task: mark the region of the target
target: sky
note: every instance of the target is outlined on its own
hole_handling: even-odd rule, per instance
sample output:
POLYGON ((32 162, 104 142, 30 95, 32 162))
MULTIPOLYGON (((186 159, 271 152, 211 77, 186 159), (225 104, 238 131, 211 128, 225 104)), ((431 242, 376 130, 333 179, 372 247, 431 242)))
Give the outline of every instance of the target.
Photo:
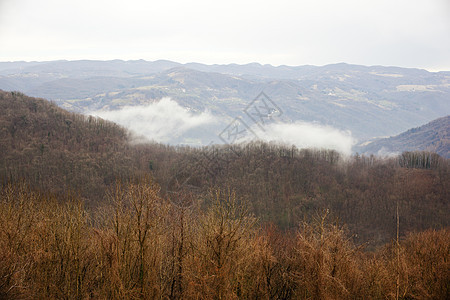
POLYGON ((450 0, 352 0, 260 1, 230 0, 224 1, 202 0, 161 0, 155 1, 129 0, 125 1, 107 0, 0 0, 0 61, 30 61, 94 59, 105 60, 116 59, 131 60, 138 59, 153 60, 166 59, 183 63, 196 62, 210 64, 247 63, 256 62, 275 65, 323 65, 342 62, 366 65, 378 65, 423 68, 431 71, 450 70, 450 0))

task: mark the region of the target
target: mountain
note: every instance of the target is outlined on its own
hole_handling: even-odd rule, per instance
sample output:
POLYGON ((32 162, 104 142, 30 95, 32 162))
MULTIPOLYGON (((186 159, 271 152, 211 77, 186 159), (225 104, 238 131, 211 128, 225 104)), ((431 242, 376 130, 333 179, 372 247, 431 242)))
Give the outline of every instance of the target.
POLYGON ((60 61, 36 62, 0 62, 0 73, 7 75, 21 74, 24 75, 29 74, 41 75, 46 74, 54 78, 63 78, 67 77, 74 78, 87 78, 99 76, 128 77, 158 72, 182 65, 178 63, 164 60, 160 60, 152 62, 142 60, 126 61, 119 60, 105 61, 80 60, 76 61, 58 60, 60 61))
POLYGON ((125 106, 147 105, 165 97, 170 97, 179 104, 193 112, 209 111, 220 119, 222 129, 236 117, 244 115, 243 110, 262 90, 283 112, 281 122, 310 122, 331 126, 344 131, 349 131, 360 143, 378 137, 392 136, 440 117, 450 114, 450 72, 429 72, 425 70, 393 67, 351 65, 342 63, 324 66, 273 66, 254 63, 243 65, 207 65, 196 63, 181 64, 169 61, 69 61, 0 63, 0 89, 11 91, 18 90, 34 96, 47 98, 62 107, 72 111, 87 113, 94 111, 119 109, 125 106))
POLYGON ((373 154, 379 154, 398 153, 406 151, 416 151, 420 150, 425 151, 435 152, 446 158, 450 158, 450 116, 446 116, 435 120, 429 123, 419 127, 411 129, 399 135, 393 137, 381 139, 366 143, 360 146, 358 150, 362 153, 373 154))

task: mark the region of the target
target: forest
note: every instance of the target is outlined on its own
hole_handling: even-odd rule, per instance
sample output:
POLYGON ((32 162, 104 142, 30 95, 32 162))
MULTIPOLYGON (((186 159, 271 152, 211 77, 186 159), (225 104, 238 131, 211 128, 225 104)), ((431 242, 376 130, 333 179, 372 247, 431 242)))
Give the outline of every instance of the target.
POLYGON ((0 92, 0 298, 15 299, 31 298, 96 299, 237 299, 448 299, 450 295, 449 175, 449 161, 432 152, 406 152, 391 158, 359 156, 345 157, 335 151, 322 149, 304 149, 260 142, 237 145, 210 146, 201 148, 177 147, 154 143, 135 144, 133 135, 118 125, 101 119, 68 112, 45 100, 28 97, 20 92, 0 92))

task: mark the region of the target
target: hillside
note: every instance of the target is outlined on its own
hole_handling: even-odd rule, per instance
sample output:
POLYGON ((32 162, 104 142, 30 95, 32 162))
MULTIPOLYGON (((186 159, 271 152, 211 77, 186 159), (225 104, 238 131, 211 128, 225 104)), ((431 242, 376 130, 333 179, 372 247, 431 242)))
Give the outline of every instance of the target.
POLYGON ((450 116, 446 116, 435 120, 429 123, 419 127, 411 129, 394 137, 376 140, 360 147, 361 153, 374 154, 379 154, 400 153, 406 151, 418 151, 418 150, 434 152, 446 158, 450 158, 450 116))
POLYGON ((344 159, 336 151, 304 149, 258 142, 249 144, 213 146, 201 148, 175 147, 158 144, 133 144, 126 130, 115 124, 101 119, 68 112, 45 100, 33 98, 20 93, 0 92, 0 179, 2 183, 25 181, 37 189, 59 195, 75 193, 91 206, 103 206, 108 191, 117 180, 128 181, 147 176, 153 177, 160 186, 162 196, 170 198, 182 191, 192 194, 205 206, 211 188, 231 189, 248 202, 249 209, 265 223, 274 223, 286 230, 296 228, 301 221, 324 209, 332 210, 334 216, 347 224, 351 233, 358 234, 358 242, 369 242, 374 246, 387 242, 394 235, 395 225, 392 216, 395 210, 396 200, 400 203, 403 215, 401 234, 411 231, 448 226, 449 202, 449 182, 448 161, 436 157, 431 165, 424 168, 401 168, 397 158, 381 159, 374 157, 355 157, 344 159))
POLYGON ((106 184, 112 182, 117 178, 132 176, 130 163, 132 159, 126 155, 128 134, 126 130, 115 124, 101 119, 85 116, 68 112, 45 100, 28 97, 20 93, 8 93, 0 90, 0 179, 3 183, 24 180, 31 183, 37 188, 54 193, 66 193, 70 191, 76 192, 86 199, 97 199, 101 198, 106 184))
MULTIPOLYGON (((170 97, 182 106, 194 112, 210 111, 221 123, 212 135, 216 136, 233 118, 241 115, 246 106, 263 90, 283 111, 282 122, 287 123, 299 121, 313 122, 334 127, 344 131, 349 130, 360 143, 381 136, 392 136, 440 117, 450 114, 448 100, 450 93, 450 77, 447 72, 428 72, 424 70, 376 66, 371 67, 343 64, 336 64, 319 67, 313 66, 275 66, 255 64, 205 65, 196 63, 184 64, 167 61, 116 61, 62 61, 31 63, 12 63, 0 65, 0 89, 21 91, 33 96, 44 97, 71 111, 87 113, 94 111, 119 109, 125 106, 147 105, 166 97, 170 97)), ((211 139, 205 139, 200 142, 205 146, 211 139)), ((202 132, 206 129, 202 127, 195 130, 202 132)))

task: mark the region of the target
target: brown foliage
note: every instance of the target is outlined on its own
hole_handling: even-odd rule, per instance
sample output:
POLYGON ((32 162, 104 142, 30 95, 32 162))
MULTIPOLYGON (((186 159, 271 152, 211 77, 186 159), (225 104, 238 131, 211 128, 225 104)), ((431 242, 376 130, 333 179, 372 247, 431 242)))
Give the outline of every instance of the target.
POLYGON ((274 223, 282 229, 295 229, 305 216, 309 217, 318 210, 330 209, 334 216, 346 223, 357 243, 369 242, 372 250, 389 241, 395 234, 395 210, 397 202, 400 208, 401 236, 411 231, 446 228, 449 224, 450 175, 448 161, 434 154, 423 152, 405 153, 396 159, 384 159, 357 155, 349 159, 344 159, 335 151, 302 149, 258 142, 242 145, 215 146, 202 148, 176 147, 154 144, 131 145, 129 134, 122 128, 110 122, 96 118, 70 113, 44 100, 32 98, 19 93, 0 92, 0 182, 6 183, 24 179, 37 189, 63 195, 71 191, 77 191, 87 207, 102 206, 107 192, 117 179, 139 178, 150 173, 161 186, 163 195, 167 196, 174 181, 192 187, 196 197, 201 197, 208 202, 208 191, 212 185, 224 189, 230 187, 248 201, 248 209, 264 223, 274 223))
POLYGON ((447 299, 449 295, 449 269, 450 235, 447 229, 410 234, 402 242, 390 244, 374 253, 367 253, 355 246, 342 227, 328 221, 328 212, 301 224, 296 235, 281 231, 273 225, 261 229, 242 201, 230 190, 214 189, 209 195, 212 205, 205 210, 199 210, 198 205, 182 207, 173 205, 160 196, 159 188, 151 178, 144 178, 139 182, 117 183, 109 193, 110 205, 101 209, 95 218, 88 215, 81 202, 70 196, 60 199, 33 191, 26 184, 7 185, 0 192, 0 298, 15 299, 32 298, 95 299, 151 299, 158 298, 181 299, 377 299, 394 299, 398 290, 401 299, 447 299))
POLYGON ((0 298, 129 299, 153 298, 176 299, 303 299, 394 299, 449 299, 449 176, 448 162, 432 154, 416 153, 402 158, 413 160, 407 168, 400 166, 398 160, 359 156, 344 161, 334 150, 302 150, 264 143, 256 143, 199 149, 170 147, 163 145, 129 145, 127 133, 116 125, 99 119, 68 113, 45 101, 27 97, 19 93, 0 93, 0 223, 0 298), (379 248, 396 235, 396 211, 399 207, 400 242, 379 248), (348 230, 327 220, 335 216, 347 224, 348 230), (368 241, 371 252, 365 252, 357 246, 368 241), (181 189, 177 193, 172 190, 174 181, 181 189), (316 211, 328 211, 317 216, 316 211))
POLYGON ((301 226, 297 238, 297 243, 292 263, 294 267, 292 274, 297 284, 296 297, 301 298, 324 299, 348 299, 355 295, 362 295, 362 275, 358 263, 358 253, 359 249, 354 247, 347 237, 343 229, 337 225, 328 223, 328 211, 319 216, 311 223, 304 222, 301 226))

